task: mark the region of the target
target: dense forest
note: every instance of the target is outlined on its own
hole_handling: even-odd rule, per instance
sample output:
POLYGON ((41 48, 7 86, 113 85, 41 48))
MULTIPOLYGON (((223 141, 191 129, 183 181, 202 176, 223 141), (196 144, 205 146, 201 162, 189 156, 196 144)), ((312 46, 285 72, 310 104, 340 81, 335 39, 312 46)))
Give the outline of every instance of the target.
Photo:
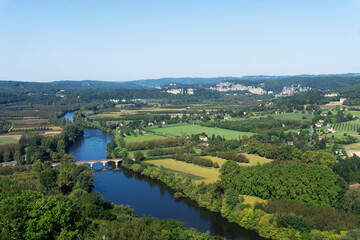
POLYGON ((28 171, 24 169, 10 174, 0 175, 0 224, 1 228, 0 239, 105 239, 151 239, 221 239, 211 237, 207 234, 200 233, 193 229, 186 229, 182 223, 172 220, 161 220, 151 217, 138 218, 130 207, 115 205, 103 199, 101 195, 91 191, 94 182, 94 178, 84 165, 77 166, 72 162, 62 162, 60 169, 52 168, 37 161, 28 171))

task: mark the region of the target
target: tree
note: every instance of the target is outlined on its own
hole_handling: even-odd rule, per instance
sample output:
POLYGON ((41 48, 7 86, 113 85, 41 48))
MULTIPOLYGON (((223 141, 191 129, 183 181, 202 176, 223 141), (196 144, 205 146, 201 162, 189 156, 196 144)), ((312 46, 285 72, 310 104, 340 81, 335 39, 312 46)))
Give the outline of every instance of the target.
POLYGON ((12 161, 11 154, 11 153, 7 151, 7 153, 6 151, 4 155, 3 156, 3 160, 4 162, 8 162, 12 161))
POLYGON ((135 161, 141 161, 145 159, 144 155, 141 151, 137 151, 134 153, 134 157, 135 161))
POLYGON ((48 191, 56 186, 57 179, 59 172, 57 168, 53 168, 49 167, 50 168, 47 168, 43 171, 40 174, 40 182, 48 191))
MULTIPOLYGON (((123 138, 121 138, 120 137, 119 142, 121 148, 126 148, 126 143, 123 138)), ((142 131, 139 132, 142 133, 142 131)))
POLYGON ((66 162, 72 162, 76 160, 76 159, 73 155, 65 153, 65 154, 62 155, 61 161, 66 162))
POLYGON ((321 150, 316 153, 316 158, 315 163, 317 164, 331 167, 335 165, 336 159, 333 153, 334 152, 332 152, 328 150, 321 150))
POLYGON ((316 159, 316 152, 312 151, 308 151, 304 153, 303 152, 302 159, 303 161, 307 163, 311 163, 315 161, 316 159))
POLYGON ((57 144, 57 152, 61 153, 65 153, 66 147, 65 141, 61 139, 60 139, 57 144))
POLYGON ((21 155, 20 150, 17 150, 14 155, 14 162, 15 160, 18 165, 22 165, 25 164, 25 160, 23 156, 21 155))
POLYGON ((234 177, 239 173, 240 173, 241 169, 239 165, 234 161, 230 160, 227 160, 222 166, 220 170, 220 177, 222 181, 227 184, 231 182, 234 177))
POLYGON ((89 171, 83 171, 78 175, 80 176, 77 176, 75 188, 79 188, 84 190, 88 192, 90 192, 95 184, 94 177, 89 171))
POLYGON ((339 176, 332 171, 329 167, 320 166, 316 164, 290 163, 291 164, 266 164, 242 168, 234 162, 226 161, 220 170, 220 178, 229 187, 235 188, 238 194, 250 195, 259 197, 263 199, 291 199, 302 202, 329 207, 336 207, 343 190, 339 185, 339 176))
POLYGON ((301 160, 302 155, 302 151, 301 150, 296 148, 296 149, 293 150, 290 156, 290 159, 293 160, 297 161, 301 160))

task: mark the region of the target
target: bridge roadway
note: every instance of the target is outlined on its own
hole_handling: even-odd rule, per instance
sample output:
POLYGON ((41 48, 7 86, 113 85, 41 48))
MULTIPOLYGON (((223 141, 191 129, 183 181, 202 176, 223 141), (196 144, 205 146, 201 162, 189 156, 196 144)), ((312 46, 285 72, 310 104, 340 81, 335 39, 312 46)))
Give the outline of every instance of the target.
MULTIPOLYGON (((83 164, 89 164, 90 166, 90 170, 93 170, 93 164, 98 163, 102 163, 103 167, 104 170, 106 166, 106 163, 110 162, 114 162, 115 164, 115 168, 118 168, 118 164, 123 161, 122 160, 121 158, 117 159, 104 159, 94 160, 78 161, 74 162, 78 165, 83 164)), ((53 167, 60 166, 60 162, 56 162, 58 163, 52 163, 52 165, 53 167)))

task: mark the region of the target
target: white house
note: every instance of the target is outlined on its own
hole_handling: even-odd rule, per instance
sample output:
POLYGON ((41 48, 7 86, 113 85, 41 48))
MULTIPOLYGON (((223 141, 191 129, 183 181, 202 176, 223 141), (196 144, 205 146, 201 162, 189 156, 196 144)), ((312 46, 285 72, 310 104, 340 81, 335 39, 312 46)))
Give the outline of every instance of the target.
POLYGON ((202 141, 208 141, 208 138, 205 136, 199 136, 199 139, 202 141))

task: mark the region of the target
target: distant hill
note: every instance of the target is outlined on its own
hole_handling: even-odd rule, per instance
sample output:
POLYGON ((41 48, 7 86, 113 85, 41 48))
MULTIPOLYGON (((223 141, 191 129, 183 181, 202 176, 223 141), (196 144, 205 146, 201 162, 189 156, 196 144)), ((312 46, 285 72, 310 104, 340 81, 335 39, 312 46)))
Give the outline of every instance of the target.
POLYGON ((118 82, 114 81, 112 82, 108 81, 92 80, 84 80, 80 81, 66 80, 50 82, 50 84, 70 88, 74 88, 78 89, 83 88, 100 88, 98 87, 112 88, 138 89, 153 88, 162 85, 167 85, 171 83, 176 83, 178 84, 191 85, 215 84, 223 81, 227 81, 234 80, 240 78, 232 77, 218 77, 216 78, 172 78, 150 79, 138 80, 122 82, 118 82))
POLYGON ((276 80, 294 78, 310 78, 329 77, 343 77, 360 76, 360 73, 348 73, 344 74, 322 74, 312 75, 308 74, 296 75, 286 75, 278 76, 264 75, 244 76, 237 79, 241 80, 276 80))
MULTIPOLYGON (((307 86, 314 85, 310 82, 322 80, 328 78, 336 81, 353 77, 360 77, 360 73, 350 73, 346 74, 334 74, 312 75, 282 76, 276 76, 258 75, 254 76, 232 77, 197 78, 195 77, 173 78, 148 79, 128 81, 123 82, 117 81, 86 80, 78 81, 66 80, 50 82, 50 84, 58 86, 78 89, 89 88, 97 88, 101 87, 108 88, 141 89, 152 88, 159 86, 168 85, 172 83, 183 85, 214 85, 223 82, 227 82, 227 81, 243 83, 253 85, 257 85, 262 81, 266 82, 268 90, 272 90, 275 86, 275 91, 290 84, 304 84, 307 86)), ((326 84, 323 84, 323 86, 319 88, 323 90, 326 84)))
POLYGON ((174 83, 188 85, 199 85, 216 84, 223 81, 227 81, 240 79, 242 78, 236 77, 224 77, 204 78, 199 78, 186 77, 182 78, 167 78, 153 79, 149 79, 130 81, 130 82, 141 86, 148 87, 154 87, 163 85, 167 85, 171 83, 174 83))
POLYGON ((337 91, 355 86, 360 84, 360 74, 356 75, 331 75, 309 76, 300 76, 286 77, 277 79, 273 79, 270 81, 266 81, 265 79, 259 80, 234 80, 229 82, 240 84, 248 86, 253 86, 260 87, 267 91, 281 92, 281 90, 285 87, 295 86, 299 85, 303 87, 324 91, 330 90, 331 91, 337 91))
POLYGON ((76 81, 68 80, 65 80, 61 81, 57 81, 51 82, 51 84, 67 88, 79 89, 98 88, 102 88, 100 87, 107 88, 115 88, 134 89, 142 89, 146 88, 142 86, 141 85, 130 82, 110 82, 106 81, 88 80, 76 81))

